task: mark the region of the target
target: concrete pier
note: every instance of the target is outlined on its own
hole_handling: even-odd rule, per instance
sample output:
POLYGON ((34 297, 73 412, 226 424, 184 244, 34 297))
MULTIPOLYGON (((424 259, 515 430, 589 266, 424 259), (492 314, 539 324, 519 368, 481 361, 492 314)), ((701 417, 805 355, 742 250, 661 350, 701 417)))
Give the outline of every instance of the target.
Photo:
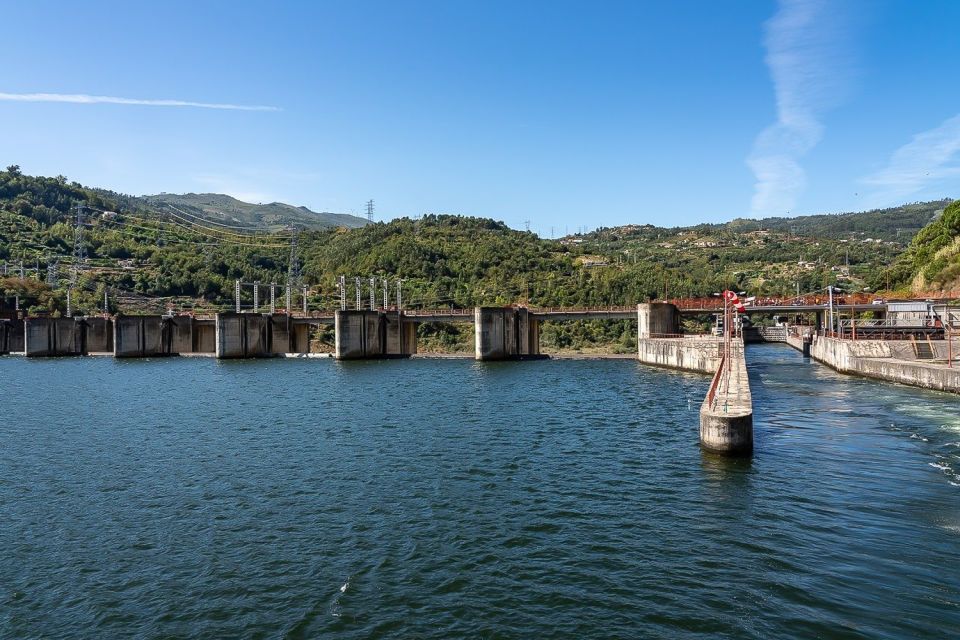
POLYGON ((270 319, 269 315, 253 314, 240 314, 232 313, 217 313, 216 318, 216 332, 215 353, 216 357, 221 359, 270 357, 274 355, 271 349, 269 331, 270 319))
POLYGON ((335 314, 335 357, 340 360, 361 359, 404 358, 416 353, 416 325, 400 313, 371 310, 337 310, 335 314))
POLYGON ((539 344, 539 320, 525 308, 477 307, 475 311, 475 360, 510 360, 534 358, 540 357, 539 344))
POLYGON ((24 340, 24 352, 27 357, 34 357, 78 356, 86 354, 85 327, 82 318, 29 318, 25 319, 24 340))
POLYGON ((680 331, 680 316, 678 308, 674 305, 669 303, 643 303, 637 305, 638 339, 678 337, 680 331))
POLYGON ((705 450, 725 455, 749 455, 753 449, 752 398, 744 355, 742 341, 735 340, 728 359, 723 359, 713 379, 708 393, 700 408, 700 444, 705 450))
POLYGON ((113 329, 113 352, 115 357, 154 357, 169 356, 193 352, 193 318, 189 316, 170 316, 149 315, 145 316, 118 316, 114 318, 113 329))

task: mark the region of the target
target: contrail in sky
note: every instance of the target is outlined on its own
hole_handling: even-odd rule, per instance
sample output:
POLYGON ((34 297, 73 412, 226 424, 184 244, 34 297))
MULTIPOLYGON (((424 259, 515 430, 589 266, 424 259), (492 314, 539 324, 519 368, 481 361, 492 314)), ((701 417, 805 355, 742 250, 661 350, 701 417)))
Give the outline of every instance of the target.
POLYGON ((960 178, 960 113, 934 128, 915 135, 910 142, 902 146, 893 154, 885 168, 861 180, 876 190, 872 197, 874 204, 898 203, 903 199, 928 187, 936 185, 949 178, 960 178))
POLYGON ((171 107, 186 107, 223 110, 252 111, 280 111, 278 107, 258 105, 242 105, 223 103, 209 103, 179 100, 159 99, 137 99, 109 96, 102 96, 79 94, 36 93, 0 93, 0 101, 17 102, 43 102, 85 104, 108 104, 171 107))
POLYGON ((835 7, 824 0, 780 0, 778 13, 766 23, 764 43, 767 51, 765 60, 773 80, 777 111, 777 120, 760 133, 747 160, 756 177, 752 208, 755 214, 782 215, 793 206, 806 184, 806 174, 799 160, 822 139, 824 127, 820 119, 823 112, 840 103, 846 90, 849 63, 845 45, 846 35, 842 31, 835 7))

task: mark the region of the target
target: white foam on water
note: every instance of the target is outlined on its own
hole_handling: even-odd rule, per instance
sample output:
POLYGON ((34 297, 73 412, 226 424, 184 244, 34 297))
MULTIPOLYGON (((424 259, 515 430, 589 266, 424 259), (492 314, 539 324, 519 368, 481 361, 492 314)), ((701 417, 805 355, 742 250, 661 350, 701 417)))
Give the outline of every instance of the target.
POLYGON ((335 618, 340 618, 342 609, 340 605, 340 597, 346 592, 350 585, 350 577, 348 577, 344 584, 340 586, 338 591, 334 597, 330 609, 331 616, 335 618))
POLYGON ((949 423, 939 425, 943 431, 951 431, 954 433, 960 433, 960 422, 947 422, 949 423))

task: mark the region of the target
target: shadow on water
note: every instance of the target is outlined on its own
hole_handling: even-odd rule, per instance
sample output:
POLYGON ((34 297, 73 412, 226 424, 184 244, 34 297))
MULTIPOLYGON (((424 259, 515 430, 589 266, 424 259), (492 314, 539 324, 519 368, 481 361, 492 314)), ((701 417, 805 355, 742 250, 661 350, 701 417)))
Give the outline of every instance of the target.
POLYGON ((752 470, 753 456, 727 456, 711 452, 701 448, 701 467, 709 479, 726 480, 745 480, 752 470))

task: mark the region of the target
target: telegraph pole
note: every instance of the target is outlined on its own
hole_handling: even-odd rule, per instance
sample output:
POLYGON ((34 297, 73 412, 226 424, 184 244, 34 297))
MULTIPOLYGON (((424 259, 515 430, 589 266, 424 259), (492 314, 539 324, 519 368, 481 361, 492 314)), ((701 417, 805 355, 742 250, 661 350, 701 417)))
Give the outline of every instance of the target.
POLYGON ((356 293, 355 308, 356 310, 360 310, 361 306, 361 277, 355 277, 355 295, 356 293))
POLYGON ((235 311, 237 314, 241 313, 241 302, 240 298, 241 290, 241 284, 240 280, 235 280, 235 311))
POLYGON ((259 281, 255 281, 253 284, 254 301, 253 304, 254 313, 259 313, 259 281))
POLYGON ((346 310, 346 291, 345 276, 342 275, 338 277, 338 286, 340 301, 340 307, 341 311, 346 310))
POLYGON ((307 295, 308 291, 306 286, 303 286, 302 291, 302 297, 303 313, 305 317, 308 313, 308 299, 307 295))
POLYGON ((398 279, 396 285, 397 283, 397 295, 396 293, 398 312, 402 310, 402 279, 398 279))
POLYGON ((388 306, 388 279, 384 277, 380 280, 382 280, 382 301, 383 309, 386 310, 388 306))
POLYGON ((275 303, 275 295, 276 283, 272 282, 270 284, 270 311, 271 315, 275 314, 276 310, 275 303))
POLYGON ((376 307, 376 277, 370 277, 369 280, 370 309, 370 310, 374 310, 376 307))

